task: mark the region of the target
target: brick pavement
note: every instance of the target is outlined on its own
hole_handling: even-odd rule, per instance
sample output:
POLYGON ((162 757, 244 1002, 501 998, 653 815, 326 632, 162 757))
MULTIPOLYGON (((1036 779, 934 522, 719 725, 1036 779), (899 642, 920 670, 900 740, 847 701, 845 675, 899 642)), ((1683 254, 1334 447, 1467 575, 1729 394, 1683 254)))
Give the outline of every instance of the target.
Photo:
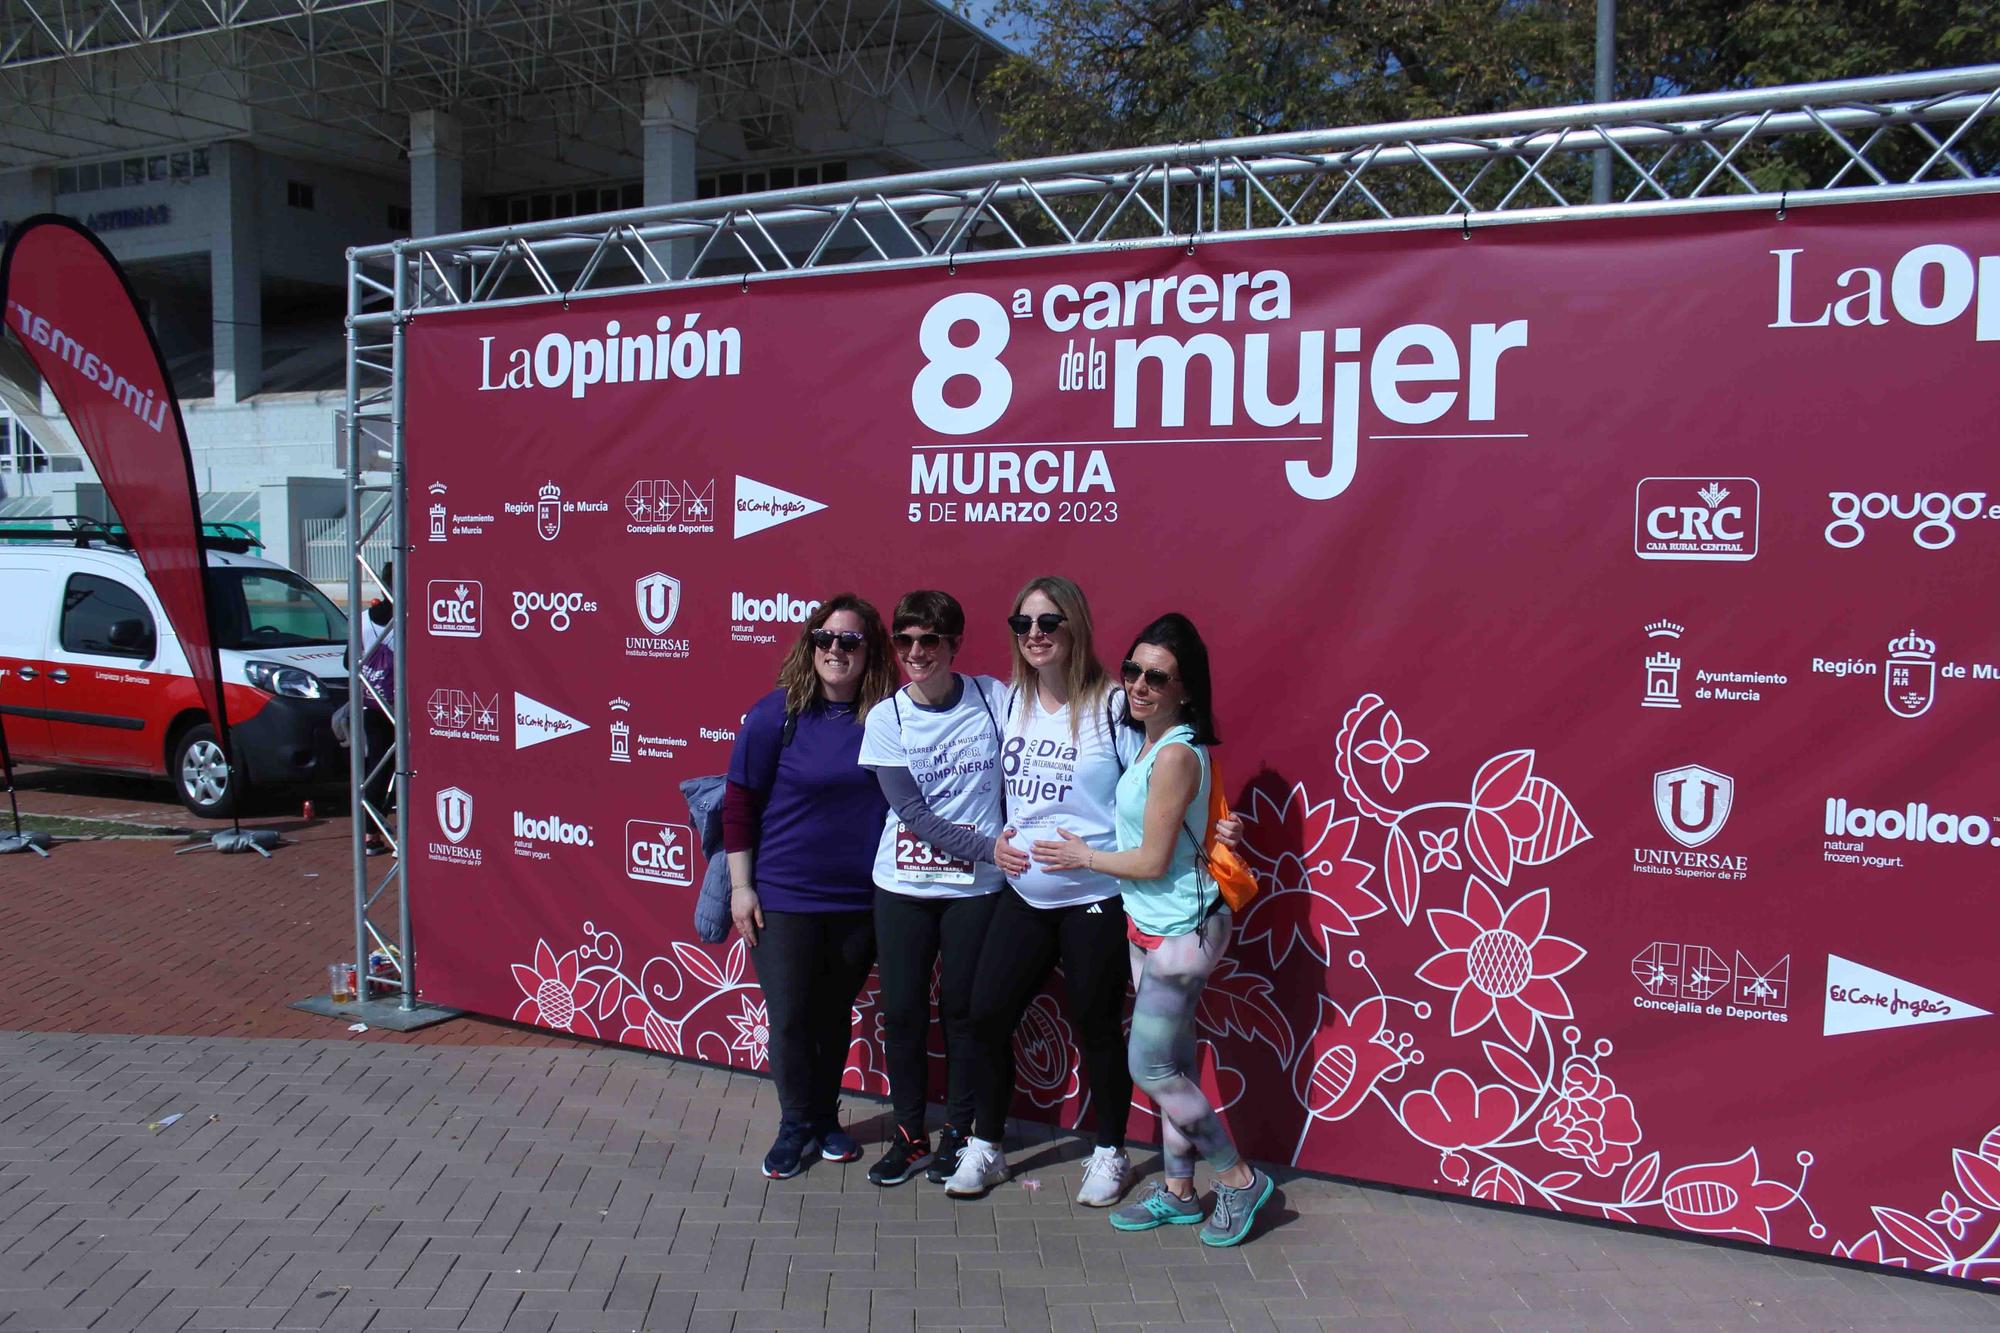
MULTIPOLYGON (((1181 1228, 1128 1237, 1070 1201, 1086 1146, 1042 1131, 1014 1160, 1039 1189, 1008 1185, 983 1202, 955 1203, 919 1181, 888 1192, 867 1185, 864 1165, 819 1164, 795 1181, 766 1182, 756 1168, 777 1112, 765 1079, 465 1018, 414 1034, 353 1033, 285 1007, 321 982, 323 964, 348 948, 345 821, 276 820, 298 842, 274 859, 170 855, 171 845, 134 842, 66 844, 52 861, 0 860, 0 1028, 0 1077, 0 1333, 57 1329, 679 1330, 1009 1328, 1069 1333, 1144 1325, 1198 1329, 1967 1328, 2000 1326, 2000 1297, 1880 1273, 1300 1177, 1287 1178, 1269 1221, 1238 1251, 1209 1252, 1181 1228), (176 1111, 185 1118, 155 1134, 144 1126, 176 1111)), ((28 792, 29 809, 180 820, 144 785, 49 783, 28 792)), ((882 1107, 858 1100, 852 1127, 871 1151, 890 1129, 882 1107)))
MULTIPOLYGON (((292 814, 244 821, 280 830, 290 843, 267 861, 250 853, 225 857, 204 850, 176 857, 177 840, 163 839, 63 842, 47 862, 28 856, 0 858, 0 940, 4 940, 5 985, 0 987, 0 1029, 346 1039, 345 1025, 290 1009, 289 1003, 326 988, 325 964, 353 955, 349 822, 342 815, 306 821, 292 814)), ((19 777, 24 817, 40 814, 109 818, 174 827, 201 825, 174 802, 166 784, 28 770, 19 777)), ((369 1041, 562 1045, 567 1039, 483 1019, 467 1019, 403 1036, 371 1031, 369 1041)))
MULTIPOLYGON (((1084 1149, 1068 1136, 1031 1143, 1015 1160, 1038 1190, 1011 1183, 980 1202, 955 1202, 921 1181, 887 1191, 868 1185, 863 1165, 818 1164, 794 1181, 766 1182, 755 1166, 776 1113, 771 1085, 761 1078, 594 1045, 545 1050, 214 1038, 1 1034, 0 1046, 0 1330, 316 1329, 321 1330, 692 1330, 1007 1328, 1068 1333, 1142 1325, 1194 1329, 1963 1328, 2000 1326, 2000 1301, 1989 1295, 1833 1266, 1303 1178, 1286 1179, 1271 1222, 1239 1250, 1209 1251, 1185 1228, 1125 1236, 1070 1201, 1084 1149), (155 1134, 145 1125, 176 1111, 184 1118, 155 1134)), ((887 1114, 869 1102, 854 1113, 863 1138, 879 1138, 887 1114)))

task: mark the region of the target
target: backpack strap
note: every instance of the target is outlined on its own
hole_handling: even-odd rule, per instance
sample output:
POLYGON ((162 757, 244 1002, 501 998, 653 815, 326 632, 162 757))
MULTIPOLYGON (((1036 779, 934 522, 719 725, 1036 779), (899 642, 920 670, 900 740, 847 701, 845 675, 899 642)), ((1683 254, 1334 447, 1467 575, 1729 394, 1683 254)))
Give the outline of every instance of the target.
POLYGON ((1119 747, 1120 729, 1117 717, 1118 703, 1124 696, 1123 688, 1113 691, 1108 689, 1106 699, 1106 732, 1111 751, 1121 777, 1126 773, 1127 765, 1119 747), (1118 696, 1115 700, 1114 693, 1118 696))
POLYGON ((996 749, 994 759, 996 766, 995 777, 997 786, 1002 830, 1007 827, 1007 789, 1003 771, 999 766, 1003 763, 1005 743, 1001 728, 983 689, 973 677, 963 677, 963 687, 976 693, 988 718, 996 749))

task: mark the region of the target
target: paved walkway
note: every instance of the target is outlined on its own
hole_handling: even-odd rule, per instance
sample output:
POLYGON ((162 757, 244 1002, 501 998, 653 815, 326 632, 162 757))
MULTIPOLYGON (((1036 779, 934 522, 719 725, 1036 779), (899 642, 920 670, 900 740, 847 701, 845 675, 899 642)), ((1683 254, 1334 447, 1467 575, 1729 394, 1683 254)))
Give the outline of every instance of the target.
MULTIPOLYGON (((249 1329, 683 1330, 1009 1328, 1071 1333, 1118 1326, 1251 1329, 1420 1328, 1975 1327, 2000 1325, 2000 1298, 1825 1265, 1305 1179, 1287 1180, 1272 1222, 1241 1249, 1210 1252, 1183 1228, 1126 1236, 1068 1199, 1080 1175, 1080 1145, 1064 1137, 1017 1153, 1023 1179, 978 1202, 955 1203, 921 1181, 890 1191, 869 1186, 862 1165, 820 1164, 792 1182, 766 1182, 755 1167, 776 1109, 766 1080, 607 1048, 396 1047, 342 1042, 15 1034, 0 1039, 0 1330, 249 1329)), ((887 1117, 865 1102, 855 1117, 864 1138, 878 1139, 887 1117)))
MULTIPOLYGON (((957 1204, 921 1181, 885 1192, 867 1184, 864 1165, 819 1164, 792 1182, 767 1182, 756 1169, 777 1112, 765 1079, 467 1019, 412 1034, 356 1033, 285 1007, 323 983, 323 964, 348 948, 345 823, 280 820, 296 843, 275 858, 182 856, 155 842, 66 843, 51 861, 0 859, 0 1029, 0 1093, 0 1331, 242 1329, 684 1330, 1006 1328, 1076 1333, 1102 1328, 1297 1329, 2000 1328, 2000 1296, 1829 1264, 1299 1177, 1291 1177, 1247 1246, 1210 1252, 1184 1228, 1127 1236, 1070 1202, 1086 1147, 1068 1136, 1041 1137, 1014 1154, 1021 1178, 984 1200, 957 1204)), ((31 781, 29 810, 181 822, 156 788, 31 781)), ((872 1152, 890 1128, 882 1106, 852 1103, 851 1126, 872 1152)))

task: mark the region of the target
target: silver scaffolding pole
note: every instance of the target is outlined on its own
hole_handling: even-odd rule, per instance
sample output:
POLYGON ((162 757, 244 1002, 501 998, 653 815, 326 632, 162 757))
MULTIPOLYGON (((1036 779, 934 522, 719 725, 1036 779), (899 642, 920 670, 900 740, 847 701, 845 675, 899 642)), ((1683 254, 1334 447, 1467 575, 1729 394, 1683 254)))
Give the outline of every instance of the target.
POLYGON ((364 329, 355 318, 373 301, 387 300, 393 310, 407 310, 410 266, 399 262, 384 283, 355 266, 350 253, 344 419, 350 560, 348 570, 351 847, 354 939, 353 992, 345 998, 314 996, 293 1007, 404 1032, 457 1016, 458 1011, 417 1002, 407 873, 406 792, 410 771, 405 761, 408 730, 406 674, 407 501, 403 458, 405 316, 382 328, 364 329), (390 698, 385 699, 363 673, 363 606, 370 590, 388 595, 392 616, 384 631, 396 644, 390 698), (366 544, 385 521, 390 524, 394 568, 387 583, 366 557, 366 544), (386 842, 390 851, 380 882, 371 883, 365 839, 372 830, 386 842), (388 717, 391 740, 379 756, 367 752, 369 710, 388 717), (396 891, 397 919, 393 945, 372 916, 385 892, 396 891), (387 484, 363 480, 376 441, 387 440, 390 466, 387 484), (396 798, 389 809, 378 808, 367 796, 371 781, 386 775, 396 798), (386 958, 381 977, 371 976, 371 958, 386 958), (369 515, 366 502, 372 495, 387 499, 369 515))
MULTIPOLYGON (((1753 90, 1139 148, 933 171, 428 237, 350 250, 349 427, 350 496, 363 417, 390 426, 395 543, 405 544, 402 344, 408 320, 423 310, 503 307, 712 284, 762 282, 834 271, 859 272, 1253 238, 1488 226, 2000 193, 2000 177, 1965 156, 1972 135, 2000 130, 2000 63, 1974 67, 1753 90), (1783 148, 1816 148, 1829 163, 1810 187, 1770 190, 1758 178, 1783 148), (1612 161, 1611 203, 1592 203, 1593 166, 1601 152, 1612 161)), ((358 830, 354 873, 357 953, 378 935, 358 830)), ((416 991, 407 866, 397 877, 405 1005, 416 991)), ((394 617, 400 640, 407 621, 399 561, 394 617)), ((399 652, 396 719, 399 741, 406 721, 399 652)), ((365 569, 357 523, 351 588, 365 569)), ((363 809, 360 761, 352 767, 357 819, 363 809)))
MULTIPOLYGON (((1764 89, 1139 148, 917 173, 473 231, 356 249, 350 262, 387 292, 398 259, 417 267, 413 309, 494 307, 705 283, 763 281, 814 272, 899 268, 1001 255, 1068 253, 1264 236, 1476 226, 1988 192, 1996 181, 1961 153, 1969 137, 2000 120, 2000 64, 1764 89), (1773 189, 1761 184, 1783 150, 1815 149, 1826 159, 1812 184, 1773 189), (1592 164, 1601 150, 1613 159, 1612 203, 1590 203, 1592 164), (694 257, 676 264, 675 241, 694 257)), ((359 327, 384 326, 411 312, 381 301, 355 318, 359 327)))

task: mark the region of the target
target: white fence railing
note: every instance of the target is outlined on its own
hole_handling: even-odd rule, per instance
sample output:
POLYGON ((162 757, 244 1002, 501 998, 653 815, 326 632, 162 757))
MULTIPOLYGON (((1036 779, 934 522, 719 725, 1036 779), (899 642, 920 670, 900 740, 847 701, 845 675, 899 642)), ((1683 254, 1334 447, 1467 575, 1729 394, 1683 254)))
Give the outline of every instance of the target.
MULTIPOLYGON (((310 582, 339 589, 339 595, 344 595, 354 548, 351 542, 348 520, 343 516, 334 518, 306 519, 300 521, 299 570, 310 582)), ((384 525, 363 544, 363 553, 371 566, 378 569, 392 554, 392 538, 388 525, 384 525)))

